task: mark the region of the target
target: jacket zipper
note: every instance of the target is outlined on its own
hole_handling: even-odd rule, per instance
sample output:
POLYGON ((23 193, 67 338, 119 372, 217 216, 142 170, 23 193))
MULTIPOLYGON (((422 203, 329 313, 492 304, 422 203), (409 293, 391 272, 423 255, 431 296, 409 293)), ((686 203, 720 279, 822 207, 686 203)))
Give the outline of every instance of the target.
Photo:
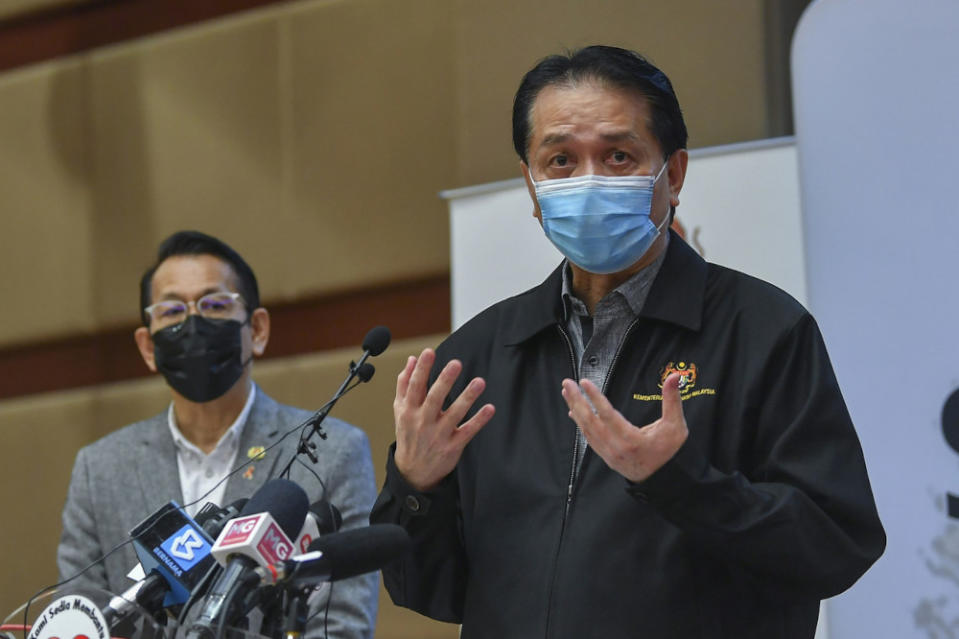
MULTIPOLYGON (((552 575, 547 600, 545 636, 548 639, 550 635, 551 607, 559 556, 562 546, 566 523, 572 501, 576 467, 576 460, 579 444, 577 434, 574 430, 573 456, 563 516, 561 522, 560 534, 552 566, 552 575)), ((574 380, 578 373, 578 369, 572 344, 568 334, 561 325, 557 325, 558 330, 565 341, 570 358, 571 368, 574 380)))
MULTIPOLYGON (((545 637, 548 639, 550 635, 551 609, 552 597, 554 589, 559 557, 561 550, 568 516, 571 508, 576 477, 577 461, 579 446, 578 427, 574 433, 573 453, 565 506, 561 524, 560 536, 553 562, 553 570, 547 602, 546 619, 546 628, 545 637)), ((634 318, 625 331, 607 371, 601 390, 605 394, 611 375, 617 363, 625 343, 638 320, 634 318)), ((578 374, 578 369, 572 344, 568 334, 560 324, 556 326, 566 343, 570 357, 571 368, 575 379, 578 374)))
POLYGON ((604 395, 606 392, 611 375, 617 363, 623 348, 630 334, 638 321, 635 317, 627 327, 619 344, 605 376, 601 390, 604 395))

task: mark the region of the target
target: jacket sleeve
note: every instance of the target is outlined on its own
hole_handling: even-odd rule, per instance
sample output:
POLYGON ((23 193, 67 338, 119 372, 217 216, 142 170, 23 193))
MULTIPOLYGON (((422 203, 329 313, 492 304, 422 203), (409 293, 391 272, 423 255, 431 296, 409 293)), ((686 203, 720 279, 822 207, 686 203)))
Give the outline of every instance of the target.
MULTIPOLYGON (((373 572, 324 585, 309 600, 309 617, 306 636, 336 639, 372 639, 376 620, 379 589, 379 576, 373 572)), ((375 495, 375 483, 369 443, 365 434, 358 429, 350 427, 341 431, 345 440, 331 460, 333 465, 326 478, 327 500, 338 508, 342 517, 341 531, 367 526, 369 514, 375 495)))
POLYGON ((77 455, 73 469, 66 501, 62 514, 62 532, 57 551, 57 564, 60 581, 76 576, 80 571, 96 561, 84 574, 71 582, 71 586, 89 586, 105 589, 109 588, 104 562, 97 561, 105 552, 101 545, 97 532, 88 467, 88 449, 81 449, 77 455))
POLYGON ((384 486, 374 506, 370 519, 371 523, 393 523, 405 527, 412 540, 412 550, 403 557, 384 568, 383 573, 385 586, 394 604, 408 608, 437 620, 455 623, 461 623, 467 574, 467 564, 462 540, 455 471, 430 492, 418 492, 407 483, 397 469, 394 460, 395 442, 389 452, 384 486))
POLYGON ((826 599, 850 587, 879 556, 885 547, 885 535, 876 510, 862 452, 815 321, 807 313, 780 340, 764 362, 755 382, 747 394, 743 413, 756 421, 747 430, 754 432, 749 468, 725 472, 711 465, 690 438, 673 459, 643 482, 629 485, 628 492, 649 503, 708 552, 735 563, 785 596, 798 592, 826 599))

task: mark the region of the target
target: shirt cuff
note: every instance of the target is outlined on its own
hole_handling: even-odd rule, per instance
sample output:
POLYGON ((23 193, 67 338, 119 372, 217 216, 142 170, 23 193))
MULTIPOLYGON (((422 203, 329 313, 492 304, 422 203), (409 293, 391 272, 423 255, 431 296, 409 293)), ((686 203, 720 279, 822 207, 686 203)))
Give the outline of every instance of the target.
POLYGON ((706 457, 688 438, 674 456, 658 470, 641 482, 627 481, 626 492, 641 502, 665 507, 691 495, 695 489, 709 472, 709 466, 706 457))
POLYGON ((385 486, 400 507, 401 511, 405 518, 425 516, 438 508, 449 507, 455 504, 456 486, 451 474, 442 480, 436 487, 429 491, 418 491, 405 480, 396 466, 394 457, 395 443, 389 448, 385 486))

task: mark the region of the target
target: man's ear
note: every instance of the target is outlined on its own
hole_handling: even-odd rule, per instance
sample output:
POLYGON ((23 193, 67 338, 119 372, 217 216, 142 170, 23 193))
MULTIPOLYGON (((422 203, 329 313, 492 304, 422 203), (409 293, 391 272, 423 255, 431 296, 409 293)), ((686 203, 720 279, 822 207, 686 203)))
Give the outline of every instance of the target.
POLYGON ((528 165, 525 162, 521 161, 521 169, 526 183, 527 189, 533 204, 533 216, 542 223, 542 214, 535 194, 535 190, 528 165))
POLYGON ((250 319, 250 323, 252 335, 252 354, 258 357, 263 355, 267 345, 270 333, 270 317, 268 312, 264 307, 259 307, 252 312, 250 319))
POLYGON ((688 152, 684 149, 678 149, 670 157, 668 163, 667 174, 670 190, 670 205, 674 208, 680 204, 679 195, 683 186, 688 164, 688 152))
POLYGON ((157 372, 155 361, 154 348, 153 341, 148 328, 141 326, 134 331, 134 338, 142 358, 150 371, 157 372))

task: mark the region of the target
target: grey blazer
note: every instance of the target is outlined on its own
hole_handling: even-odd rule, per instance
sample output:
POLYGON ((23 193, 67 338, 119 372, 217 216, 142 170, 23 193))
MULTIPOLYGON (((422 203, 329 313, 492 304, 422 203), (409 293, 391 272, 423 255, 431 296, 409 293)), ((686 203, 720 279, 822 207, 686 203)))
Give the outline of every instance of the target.
MULTIPOLYGON (((164 413, 127 426, 81 449, 77 455, 63 513, 63 530, 56 557, 61 580, 70 577, 128 538, 130 529, 171 499, 183 504, 175 448, 164 413)), ((318 464, 302 457, 313 473, 300 463, 294 463, 290 478, 304 488, 312 503, 324 497, 342 512, 344 529, 366 526, 375 495, 374 476, 368 439, 362 431, 340 420, 327 418, 322 425, 329 438, 314 437, 318 464), (327 489, 326 495, 313 472, 318 473, 327 489)), ((242 434, 236 463, 246 462, 246 467, 228 480, 223 504, 252 495, 266 480, 278 474, 297 448, 299 433, 294 432, 257 462, 247 458, 251 447, 269 448, 289 430, 302 423, 312 413, 277 403, 259 388, 242 434)), ((328 621, 329 637, 372 637, 376 617, 379 576, 375 573, 333 583, 328 621)), ((125 575, 138 563, 131 544, 125 545, 70 584, 100 587, 117 594, 133 584, 125 575)), ((313 598, 308 636, 322 637, 327 596, 313 598)))

